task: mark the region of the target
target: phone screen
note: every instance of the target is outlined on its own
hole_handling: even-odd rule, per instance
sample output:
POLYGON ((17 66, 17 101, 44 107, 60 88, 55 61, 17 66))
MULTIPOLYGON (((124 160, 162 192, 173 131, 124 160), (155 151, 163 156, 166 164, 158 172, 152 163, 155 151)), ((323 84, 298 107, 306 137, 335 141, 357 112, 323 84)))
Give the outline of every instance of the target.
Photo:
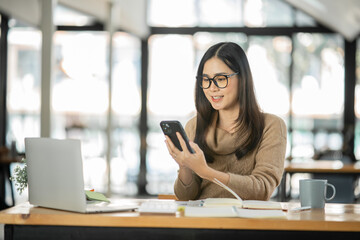
POLYGON ((176 135, 176 132, 179 132, 185 141, 188 149, 191 153, 194 153, 194 151, 190 146, 188 138, 180 122, 175 120, 171 120, 173 121, 162 121, 160 122, 160 126, 164 134, 168 136, 176 147, 181 151, 183 151, 183 150, 178 139, 176 135))

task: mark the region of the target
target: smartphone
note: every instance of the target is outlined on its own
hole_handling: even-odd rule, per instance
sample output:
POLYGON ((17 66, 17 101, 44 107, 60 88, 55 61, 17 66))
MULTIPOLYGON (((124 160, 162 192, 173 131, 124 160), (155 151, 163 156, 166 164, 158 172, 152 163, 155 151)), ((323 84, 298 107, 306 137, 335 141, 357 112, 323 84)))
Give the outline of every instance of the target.
POLYGON ((168 136, 176 147, 181 151, 183 151, 183 150, 178 139, 176 135, 176 132, 179 132, 184 140, 186 144, 188 149, 191 153, 195 153, 195 152, 191 147, 187 136, 184 130, 184 129, 179 121, 174 120, 172 121, 162 121, 160 122, 160 126, 164 134, 168 136))

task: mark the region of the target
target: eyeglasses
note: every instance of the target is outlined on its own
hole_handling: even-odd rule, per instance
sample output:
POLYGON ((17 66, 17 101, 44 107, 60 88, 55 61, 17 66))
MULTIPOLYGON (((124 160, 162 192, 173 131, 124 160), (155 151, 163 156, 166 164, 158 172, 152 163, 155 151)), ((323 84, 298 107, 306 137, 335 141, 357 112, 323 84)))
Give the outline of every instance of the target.
POLYGON ((206 89, 207 89, 211 86, 211 82, 212 82, 219 88, 226 88, 228 84, 228 78, 229 78, 240 73, 238 72, 227 75, 223 74, 214 76, 215 77, 211 78, 204 76, 198 76, 196 77, 199 82, 201 88, 206 89))

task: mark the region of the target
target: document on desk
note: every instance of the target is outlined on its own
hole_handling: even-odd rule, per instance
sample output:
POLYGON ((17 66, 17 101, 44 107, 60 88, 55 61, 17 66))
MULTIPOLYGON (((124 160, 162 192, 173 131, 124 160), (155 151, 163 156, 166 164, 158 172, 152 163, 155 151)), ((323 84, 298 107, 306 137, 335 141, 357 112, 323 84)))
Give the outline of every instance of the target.
POLYGON ((251 200, 240 200, 232 198, 208 198, 200 201, 202 201, 202 206, 205 207, 209 207, 230 206, 234 206, 245 209, 267 209, 278 210, 282 210, 282 207, 280 202, 267 201, 251 200))
POLYGON ((186 207, 184 212, 185 216, 192 217, 233 217, 256 218, 285 218, 286 216, 282 209, 281 203, 277 202, 268 201, 248 200, 241 200, 230 198, 206 198, 208 199, 194 201, 190 201, 186 207))
POLYGON ((183 214, 187 217, 229 217, 252 218, 286 218, 286 213, 281 210, 275 210, 253 209, 245 209, 234 206, 230 206, 208 207, 196 207, 186 206, 183 214))

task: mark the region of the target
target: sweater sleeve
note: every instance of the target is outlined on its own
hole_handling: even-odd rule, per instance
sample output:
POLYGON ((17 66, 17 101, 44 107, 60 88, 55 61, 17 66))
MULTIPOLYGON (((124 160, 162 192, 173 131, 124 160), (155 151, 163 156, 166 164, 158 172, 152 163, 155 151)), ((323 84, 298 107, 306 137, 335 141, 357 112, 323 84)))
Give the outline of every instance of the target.
MULTIPOLYGON (((185 185, 178 177, 176 180, 174 186, 174 192, 176 196, 179 200, 192 200, 197 199, 198 196, 200 192, 200 188, 202 179, 196 174, 193 171, 193 175, 192 180, 188 185, 185 185)), ((195 130, 196 118, 193 118, 187 123, 185 127, 185 131, 189 139, 193 141, 195 137, 195 130)))
POLYGON ((176 180, 174 186, 174 192, 177 198, 180 200, 184 201, 193 200, 197 199, 200 191, 201 179, 201 178, 194 173, 193 172, 193 177, 191 182, 189 183, 191 184, 185 185, 178 177, 176 180))
POLYGON ((255 165, 250 175, 241 175, 234 173, 229 173, 230 177, 228 185, 244 199, 261 200, 268 200, 277 186, 279 185, 283 174, 286 148, 287 134, 286 126, 283 120, 278 117, 272 117, 265 126, 262 139, 255 155, 255 165))

